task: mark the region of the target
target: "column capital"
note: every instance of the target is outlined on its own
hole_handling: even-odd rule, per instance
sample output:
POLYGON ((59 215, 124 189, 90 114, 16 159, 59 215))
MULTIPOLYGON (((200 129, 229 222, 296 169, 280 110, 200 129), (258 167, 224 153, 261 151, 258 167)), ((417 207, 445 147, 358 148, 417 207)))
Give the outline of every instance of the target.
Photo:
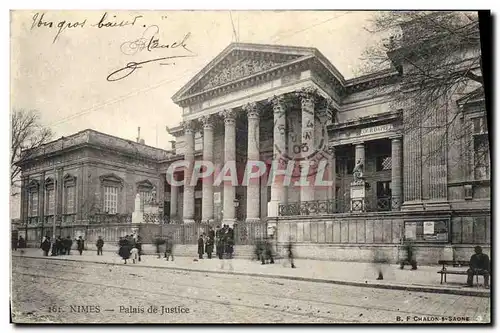
POLYGON ((308 86, 296 91, 295 90, 295 95, 300 99, 302 106, 303 109, 308 107, 312 107, 317 100, 319 95, 317 89, 311 86, 308 86))
POLYGON ((181 124, 180 124, 183 129, 185 134, 193 134, 195 130, 195 126, 194 121, 190 120, 188 121, 182 121, 181 124))
POLYGON ((362 142, 355 142, 351 144, 354 145, 356 147, 364 147, 365 143, 364 141, 362 142))
POLYGON ((285 96, 283 95, 276 95, 274 96, 269 98, 268 101, 268 102, 272 104, 273 108, 273 112, 278 114, 286 112, 285 111, 285 96))
POLYGON ((248 118, 259 119, 261 110, 258 106, 256 102, 250 102, 243 106, 243 110, 247 113, 247 116, 248 118))
POLYGON ((390 137, 391 141, 394 142, 402 141, 402 137, 401 136, 397 136, 395 137, 390 137))
POLYGON ((213 129, 214 123, 214 117, 211 115, 204 115, 200 117, 199 120, 203 125, 203 128, 206 129, 213 129))
POLYGON ((223 117, 225 126, 226 125, 230 125, 235 124, 236 116, 236 114, 234 110, 232 109, 227 109, 220 112, 219 111, 219 115, 223 117))

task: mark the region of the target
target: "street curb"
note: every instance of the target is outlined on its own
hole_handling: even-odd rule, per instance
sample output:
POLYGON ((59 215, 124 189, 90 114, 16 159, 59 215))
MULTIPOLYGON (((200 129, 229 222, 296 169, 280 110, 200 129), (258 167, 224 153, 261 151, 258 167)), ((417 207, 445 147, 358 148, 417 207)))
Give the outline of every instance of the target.
MULTIPOLYGON (((171 267, 149 265, 135 264, 134 267, 140 267, 171 270, 176 271, 187 271, 203 273, 209 273, 242 276, 249 276, 265 278, 286 279, 288 280, 321 283, 335 284, 348 286, 367 287, 381 289, 401 290, 408 291, 434 293, 460 295, 465 296, 490 297, 490 290, 466 290, 414 285, 388 284, 364 281, 366 282, 327 279, 302 277, 294 276, 259 273, 250 273, 230 271, 217 271, 193 268, 171 267)), ((18 257, 49 260, 62 261, 83 262, 106 265, 120 265, 122 264, 88 260, 67 259, 69 258, 60 259, 52 257, 45 257, 22 255, 15 255, 18 257)))

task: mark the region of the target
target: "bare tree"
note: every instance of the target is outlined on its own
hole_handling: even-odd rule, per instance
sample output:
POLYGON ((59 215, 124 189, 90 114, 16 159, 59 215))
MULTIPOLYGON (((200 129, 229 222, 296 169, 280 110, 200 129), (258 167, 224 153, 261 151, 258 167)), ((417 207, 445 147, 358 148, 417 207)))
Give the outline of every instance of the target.
POLYGON ((428 12, 389 11, 375 14, 368 30, 374 33, 383 33, 390 36, 379 43, 366 49, 363 56, 366 62, 361 71, 367 73, 390 67, 396 69, 400 74, 400 83, 391 93, 393 97, 393 108, 403 110, 405 119, 403 129, 404 134, 420 133, 415 137, 425 138, 433 134, 435 143, 431 144, 423 158, 430 159, 442 154, 443 150, 449 149, 449 144, 459 142, 464 147, 472 147, 467 140, 471 140, 470 129, 463 130, 468 124, 457 125, 461 119, 455 103, 459 101, 466 103, 475 99, 484 99, 484 88, 480 41, 479 20, 477 12, 428 12), (441 136, 436 141, 436 135, 441 136))
POLYGON ((19 160, 29 157, 29 154, 36 148, 51 140, 52 136, 52 132, 49 128, 45 127, 40 124, 40 115, 38 111, 32 110, 14 109, 11 115, 11 154, 10 158, 11 168, 11 173, 10 177, 11 183, 11 195, 17 195, 19 192, 19 187, 21 167, 16 164, 19 160))

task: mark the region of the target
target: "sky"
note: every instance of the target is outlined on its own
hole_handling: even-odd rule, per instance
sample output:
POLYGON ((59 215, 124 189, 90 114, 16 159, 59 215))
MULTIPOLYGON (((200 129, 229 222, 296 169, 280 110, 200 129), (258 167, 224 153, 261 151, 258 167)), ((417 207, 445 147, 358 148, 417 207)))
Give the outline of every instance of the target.
POLYGON ((237 38, 239 42, 315 47, 321 51, 346 78, 353 78, 362 64, 361 55, 366 47, 381 40, 379 35, 368 32, 369 20, 376 12, 347 11, 117 11, 11 11, 11 109, 35 109, 40 112, 42 124, 51 128, 57 139, 88 128, 132 140, 137 137, 137 127, 141 127, 141 136, 148 145, 169 149, 172 138, 166 131, 166 126, 177 126, 181 120, 181 110, 170 98, 200 70, 237 38), (108 75, 132 62, 139 62, 163 57, 188 55, 192 57, 172 59, 162 66, 157 62, 147 63, 123 79, 111 82, 107 80, 108 75), (135 42, 143 37, 149 41, 155 34, 159 45, 176 47, 137 50, 135 42))

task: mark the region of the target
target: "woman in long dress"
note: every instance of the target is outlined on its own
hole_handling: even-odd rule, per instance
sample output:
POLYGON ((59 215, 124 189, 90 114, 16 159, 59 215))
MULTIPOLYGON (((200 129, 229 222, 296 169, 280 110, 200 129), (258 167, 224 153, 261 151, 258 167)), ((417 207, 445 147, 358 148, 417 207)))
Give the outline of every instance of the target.
POLYGON ((129 260, 131 247, 127 239, 121 236, 118 244, 119 246, 119 251, 118 253, 122 258, 123 259, 125 264, 127 264, 127 260, 128 258, 129 260))

